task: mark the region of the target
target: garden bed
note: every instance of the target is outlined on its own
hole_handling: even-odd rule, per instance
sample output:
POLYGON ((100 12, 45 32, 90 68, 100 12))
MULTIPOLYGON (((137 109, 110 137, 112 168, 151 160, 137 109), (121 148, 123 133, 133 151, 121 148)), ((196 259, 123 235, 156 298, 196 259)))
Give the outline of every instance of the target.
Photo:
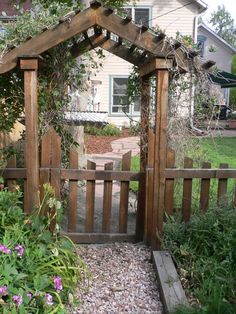
POLYGON ((166 223, 164 232, 165 236, 164 240, 165 248, 171 251, 176 262, 181 280, 187 294, 189 302, 192 306, 192 308, 181 309, 175 313, 214 314, 231 314, 236 313, 236 293, 235 289, 236 281, 236 232, 235 228, 236 222, 236 213, 235 209, 216 209, 207 211, 205 214, 195 214, 189 224, 181 223, 178 219, 170 218, 166 223))
POLYGON ((112 151, 111 142, 117 139, 126 137, 130 137, 129 131, 128 129, 124 129, 123 131, 122 129, 121 135, 117 136, 102 136, 86 134, 85 132, 85 149, 87 154, 100 154, 110 152, 112 151))
POLYGON ((74 303, 74 290, 78 283, 86 272, 86 268, 82 260, 77 254, 74 244, 67 238, 52 234, 49 230, 52 220, 52 215, 42 215, 47 207, 60 211, 61 205, 54 197, 53 189, 49 185, 45 185, 45 191, 44 198, 40 206, 31 216, 27 216, 23 213, 21 201, 22 195, 20 191, 12 193, 6 190, 0 191, 0 221, 1 219, 0 231, 0 314, 24 314, 28 313, 35 314, 43 313, 48 314, 64 314, 66 305, 74 303))

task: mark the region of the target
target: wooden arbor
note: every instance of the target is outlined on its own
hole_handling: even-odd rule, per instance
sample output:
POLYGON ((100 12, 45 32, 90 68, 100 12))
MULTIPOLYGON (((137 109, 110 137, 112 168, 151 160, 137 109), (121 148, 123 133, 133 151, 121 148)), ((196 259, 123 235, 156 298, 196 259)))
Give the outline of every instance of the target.
POLYGON ((100 47, 117 56, 139 67, 142 81, 141 122, 142 127, 141 146, 141 171, 147 171, 148 152, 147 147, 149 129, 148 124, 149 117, 148 113, 150 92, 149 77, 153 72, 156 77, 156 108, 154 144, 149 143, 150 151, 153 151, 153 170, 148 168, 152 180, 147 176, 147 185, 145 179, 140 185, 137 219, 137 228, 138 240, 142 240, 144 233, 152 233, 152 247, 156 249, 160 244, 156 236, 156 230, 162 236, 162 219, 164 207, 164 190, 165 180, 164 173, 166 153, 166 140, 168 97, 169 69, 174 61, 183 71, 187 71, 189 59, 193 59, 195 55, 182 46, 179 42, 169 42, 162 33, 155 35, 146 26, 139 27, 132 23, 130 17, 122 18, 113 13, 112 9, 102 7, 99 2, 93 1, 89 8, 81 12, 79 10, 66 17, 59 20, 58 24, 52 28, 43 30, 42 33, 7 52, 2 59, 0 65, 0 74, 5 73, 15 68, 19 64, 24 73, 25 114, 26 128, 26 146, 25 150, 27 174, 28 209, 38 205, 39 175, 38 146, 38 111, 37 88, 37 73, 40 66, 39 57, 43 57, 48 50, 69 39, 74 37, 75 43, 70 52, 75 58, 84 52, 100 47), (117 40, 113 40, 111 34, 116 35, 117 40), (151 211, 152 215, 147 215, 147 211, 151 211), (145 201, 145 195, 148 196, 145 201))

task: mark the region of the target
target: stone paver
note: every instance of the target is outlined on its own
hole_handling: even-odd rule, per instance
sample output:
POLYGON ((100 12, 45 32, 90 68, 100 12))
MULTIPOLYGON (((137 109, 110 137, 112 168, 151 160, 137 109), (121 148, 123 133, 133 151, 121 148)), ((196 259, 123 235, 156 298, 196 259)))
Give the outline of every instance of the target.
POLYGON ((236 137, 236 130, 225 130, 219 129, 215 129, 213 130, 209 130, 209 134, 208 134, 203 137, 236 137))
POLYGON ((132 156, 138 155, 140 151, 139 142, 139 137, 129 137, 125 138, 122 138, 115 140, 111 142, 112 152, 109 152, 101 154, 86 154, 82 156, 81 157, 80 161, 80 165, 85 168, 87 160, 90 160, 97 163, 97 168, 102 169, 106 163, 110 162, 114 162, 114 168, 116 169, 118 168, 123 155, 129 151, 131 150, 132 154, 132 156))
MULTIPOLYGON (((121 138, 116 140, 111 143, 113 151, 103 154, 88 154, 80 156, 80 167, 86 167, 87 159, 96 162, 96 169, 103 170, 106 163, 113 162, 113 169, 115 170, 120 169, 120 163, 124 154, 131 150, 132 152, 132 156, 139 154, 140 149, 139 146, 139 137, 130 137, 126 138, 121 138)), ((94 229, 95 232, 101 232, 103 212, 103 196, 104 186, 103 181, 96 181, 95 196, 94 229)), ((79 182, 78 187, 77 216, 77 232, 84 232, 84 228, 86 211, 86 189, 85 182, 79 182)), ((118 232, 120 197, 120 183, 116 181, 113 181, 112 194, 112 204, 111 227, 111 232, 116 233, 118 232)), ((131 190, 129 196, 128 219, 128 233, 135 234, 136 214, 136 207, 137 203, 136 196, 131 190)), ((66 217, 68 215, 65 215, 64 227, 67 224, 66 217)))

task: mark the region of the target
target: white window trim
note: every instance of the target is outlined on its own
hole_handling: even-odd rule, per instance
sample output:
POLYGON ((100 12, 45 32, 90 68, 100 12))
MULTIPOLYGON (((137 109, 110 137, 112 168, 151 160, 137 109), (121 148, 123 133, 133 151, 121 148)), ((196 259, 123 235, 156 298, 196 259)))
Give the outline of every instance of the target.
POLYGON ((125 6, 124 9, 131 9, 131 17, 133 22, 135 23, 135 11, 136 7, 138 9, 148 9, 149 11, 149 19, 148 17, 149 23, 149 27, 153 26, 152 25, 152 6, 138 5, 136 6, 125 6))
POLYGON ((134 106, 132 105, 130 105, 130 112, 128 113, 118 113, 112 112, 113 102, 113 86, 114 78, 127 78, 128 80, 129 75, 110 75, 109 84, 109 104, 109 116, 124 117, 128 116, 133 117, 139 117, 140 115, 140 111, 134 111, 134 106))

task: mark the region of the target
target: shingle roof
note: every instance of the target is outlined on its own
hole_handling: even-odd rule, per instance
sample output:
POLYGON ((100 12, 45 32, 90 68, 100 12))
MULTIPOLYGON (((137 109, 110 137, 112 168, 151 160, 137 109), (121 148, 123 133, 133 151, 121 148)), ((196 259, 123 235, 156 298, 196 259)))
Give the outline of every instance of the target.
POLYGON ((65 119, 69 124, 72 123, 78 125, 90 124, 105 125, 108 123, 104 117, 104 114, 105 116, 106 112, 91 112, 87 111, 83 112, 73 111, 66 111, 65 114, 65 119))

